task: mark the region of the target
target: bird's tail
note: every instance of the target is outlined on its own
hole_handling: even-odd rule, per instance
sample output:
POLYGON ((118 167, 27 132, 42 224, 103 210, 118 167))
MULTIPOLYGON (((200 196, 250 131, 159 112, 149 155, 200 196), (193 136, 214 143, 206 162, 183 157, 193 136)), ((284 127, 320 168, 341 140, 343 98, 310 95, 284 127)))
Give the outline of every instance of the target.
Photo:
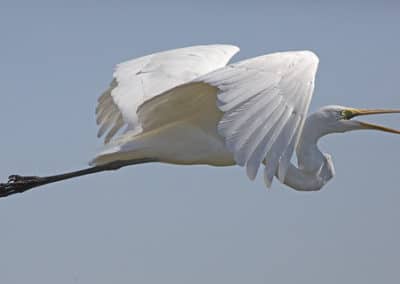
POLYGON ((147 145, 145 137, 141 135, 131 135, 127 133, 105 145, 105 147, 98 153, 94 159, 89 162, 89 165, 94 166, 98 166, 108 164, 117 161, 128 161, 146 158, 150 157, 149 156, 150 152, 147 145))

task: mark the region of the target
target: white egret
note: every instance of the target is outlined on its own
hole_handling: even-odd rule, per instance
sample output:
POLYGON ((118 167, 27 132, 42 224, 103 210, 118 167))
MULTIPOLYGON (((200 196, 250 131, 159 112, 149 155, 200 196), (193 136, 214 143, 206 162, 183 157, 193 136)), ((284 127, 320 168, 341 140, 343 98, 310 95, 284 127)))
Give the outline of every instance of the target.
POLYGON ((294 51, 269 54, 226 65, 239 48, 229 45, 208 45, 183 48, 153 54, 119 64, 116 69, 110 86, 99 99, 96 111, 99 128, 98 137, 105 135, 105 147, 91 163, 92 167, 75 172, 45 177, 11 175, 7 184, 0 184, 0 196, 5 196, 49 183, 102 171, 119 169, 124 166, 149 162, 158 162, 187 165, 202 164, 218 166, 244 165, 249 179, 254 179, 260 166, 264 169, 264 179, 266 186, 270 188, 274 175, 283 183, 296 190, 305 191, 320 190, 335 174, 331 156, 320 151, 317 145, 319 139, 327 134, 366 129, 371 129, 400 134, 397 130, 354 120, 355 116, 386 113, 399 113, 400 110, 369 110, 338 106, 327 106, 306 117, 313 91, 318 62, 318 58, 312 51, 294 51), (297 165, 292 164, 291 160, 294 150, 297 156, 297 165))

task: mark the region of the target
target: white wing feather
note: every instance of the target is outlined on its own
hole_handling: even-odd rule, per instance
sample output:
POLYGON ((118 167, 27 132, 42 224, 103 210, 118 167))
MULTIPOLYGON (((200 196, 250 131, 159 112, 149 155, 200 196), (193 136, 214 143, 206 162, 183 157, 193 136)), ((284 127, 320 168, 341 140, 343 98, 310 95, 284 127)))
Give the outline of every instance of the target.
POLYGON ((122 127, 127 126, 127 130, 138 133, 142 130, 136 113, 138 106, 147 100, 168 90, 178 85, 186 83, 200 76, 224 66, 225 66, 232 56, 239 51, 238 47, 230 45, 207 45, 203 46, 196 46, 166 51, 153 54, 122 63, 117 66, 113 76, 114 78, 109 87, 98 100, 98 105, 96 109, 96 121, 99 126, 98 137, 102 136, 108 131, 105 137, 105 143, 109 142, 122 127))
POLYGON ((249 178, 254 179, 262 162, 265 162, 264 181, 269 188, 276 172, 279 178, 283 182, 294 150, 300 136, 313 92, 315 76, 318 64, 318 57, 310 51, 298 51, 290 52, 275 53, 246 60, 213 72, 195 80, 207 83, 219 89, 217 96, 217 105, 224 114, 218 125, 218 133, 225 138, 226 147, 233 153, 236 164, 246 167, 249 178))
MULTIPOLYGON (((219 134, 225 146, 233 155, 235 161, 238 165, 245 166, 250 179, 254 179, 261 164, 265 162, 264 177, 265 183, 269 188, 276 173, 283 183, 291 158, 299 140, 313 92, 315 76, 318 65, 318 57, 310 51, 295 51, 269 54, 232 64, 206 74, 207 69, 222 67, 238 49, 230 46, 212 46, 211 50, 205 51, 201 54, 219 54, 217 61, 198 60, 199 55, 194 57, 199 61, 188 61, 184 67, 178 64, 181 55, 183 62, 190 56, 188 51, 172 55, 173 59, 168 56, 156 60, 138 69, 131 67, 124 71, 123 64, 116 70, 115 79, 110 88, 99 100, 98 119, 102 129, 114 125, 108 135, 115 134, 113 128, 126 124, 131 128, 140 131, 142 127, 148 130, 170 124, 176 120, 184 120, 197 112, 208 114, 215 112, 215 121, 201 131, 209 132, 210 136, 219 134), (185 81, 203 72, 203 76, 185 81), (196 72, 185 77, 189 69, 196 72), (221 48, 229 50, 223 52, 226 56, 221 56, 221 48), (204 64, 197 69, 196 64, 204 64), (149 77, 143 77, 147 73, 149 77)), ((199 116, 199 127, 204 127, 204 121, 199 116)), ((136 60, 140 62, 150 60, 145 57, 136 60)), ((192 127, 197 127, 196 122, 192 120, 192 127)), ((122 138, 120 143, 126 143, 122 138)))

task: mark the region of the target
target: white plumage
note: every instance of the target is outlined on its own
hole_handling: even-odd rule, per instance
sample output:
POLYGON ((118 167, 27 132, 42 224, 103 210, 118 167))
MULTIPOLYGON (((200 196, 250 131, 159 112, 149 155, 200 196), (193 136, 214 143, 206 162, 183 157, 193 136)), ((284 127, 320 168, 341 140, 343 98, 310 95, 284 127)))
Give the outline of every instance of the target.
POLYGON ((325 135, 365 129, 370 129, 399 134, 399 130, 351 119, 357 116, 400 112, 395 109, 362 109, 333 105, 324 107, 306 117, 313 92, 319 58, 311 51, 296 51, 273 53, 226 65, 239 48, 229 45, 209 45, 190 47, 157 53, 119 64, 116 69, 112 83, 99 99, 96 111, 99 137, 105 135, 105 147, 91 163, 93 167, 57 175, 42 177, 11 175, 8 182, 0 184, 0 198, 46 184, 99 172, 118 169, 125 166, 150 162, 160 162, 186 165, 203 164, 218 166, 239 165, 245 167, 249 178, 254 180, 260 167, 264 167, 264 179, 266 186, 270 187, 275 175, 283 183, 297 191, 319 191, 335 174, 332 157, 318 148, 318 140, 325 135), (295 150, 298 164, 290 162, 295 150))
POLYGON ((307 112, 313 91, 315 74, 317 70, 318 62, 317 56, 309 51, 292 52, 276 53, 245 60, 217 71, 198 79, 218 88, 217 103, 219 108, 224 114, 222 118, 218 123, 218 133, 224 137, 226 146, 234 155, 236 163, 241 166, 246 165, 249 178, 254 180, 261 162, 265 160, 266 165, 264 175, 266 183, 269 187, 279 164, 279 176, 283 182, 295 146, 298 140, 307 112))
POLYGON ((274 174, 278 171, 280 180, 284 180, 294 150, 298 141, 312 95, 318 60, 317 56, 309 51, 295 51, 269 54, 225 66, 228 61, 240 48, 228 45, 212 45, 191 47, 158 53, 123 63, 118 65, 110 88, 100 97, 97 109, 97 120, 100 126, 99 136, 103 135, 106 129, 111 128, 105 139, 107 143, 124 124, 128 125, 127 131, 106 145, 105 150, 98 155, 92 163, 99 165, 118 160, 128 160, 149 156, 162 162, 184 164, 238 165, 246 167, 249 178, 254 179, 261 164, 265 161, 266 166, 264 174, 267 187, 271 184, 274 174))
POLYGON ((99 126, 98 137, 103 136, 108 129, 109 131, 105 138, 105 143, 109 142, 122 127, 126 125, 128 131, 133 131, 138 134, 141 130, 141 127, 138 121, 136 113, 137 108, 145 101, 174 87, 190 81, 202 75, 217 69, 226 65, 232 56, 239 51, 239 48, 229 45, 210 45, 208 46, 198 46, 178 49, 156 53, 122 63, 117 66, 109 89, 105 91, 98 101, 96 112, 99 126))

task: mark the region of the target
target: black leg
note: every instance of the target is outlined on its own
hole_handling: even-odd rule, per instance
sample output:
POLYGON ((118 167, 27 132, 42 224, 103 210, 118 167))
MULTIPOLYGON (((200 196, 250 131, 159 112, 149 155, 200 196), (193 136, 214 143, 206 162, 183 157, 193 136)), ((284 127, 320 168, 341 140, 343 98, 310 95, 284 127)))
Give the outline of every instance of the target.
POLYGON ((0 183, 0 198, 3 197, 18 193, 21 193, 33 188, 47 184, 56 182, 68 179, 86 175, 104 171, 116 170, 122 167, 130 165, 146 163, 151 162, 157 162, 157 159, 148 158, 139 159, 130 161, 116 161, 108 164, 92 167, 85 169, 67 173, 56 175, 43 177, 33 176, 27 176, 13 175, 9 176, 8 183, 0 183))

